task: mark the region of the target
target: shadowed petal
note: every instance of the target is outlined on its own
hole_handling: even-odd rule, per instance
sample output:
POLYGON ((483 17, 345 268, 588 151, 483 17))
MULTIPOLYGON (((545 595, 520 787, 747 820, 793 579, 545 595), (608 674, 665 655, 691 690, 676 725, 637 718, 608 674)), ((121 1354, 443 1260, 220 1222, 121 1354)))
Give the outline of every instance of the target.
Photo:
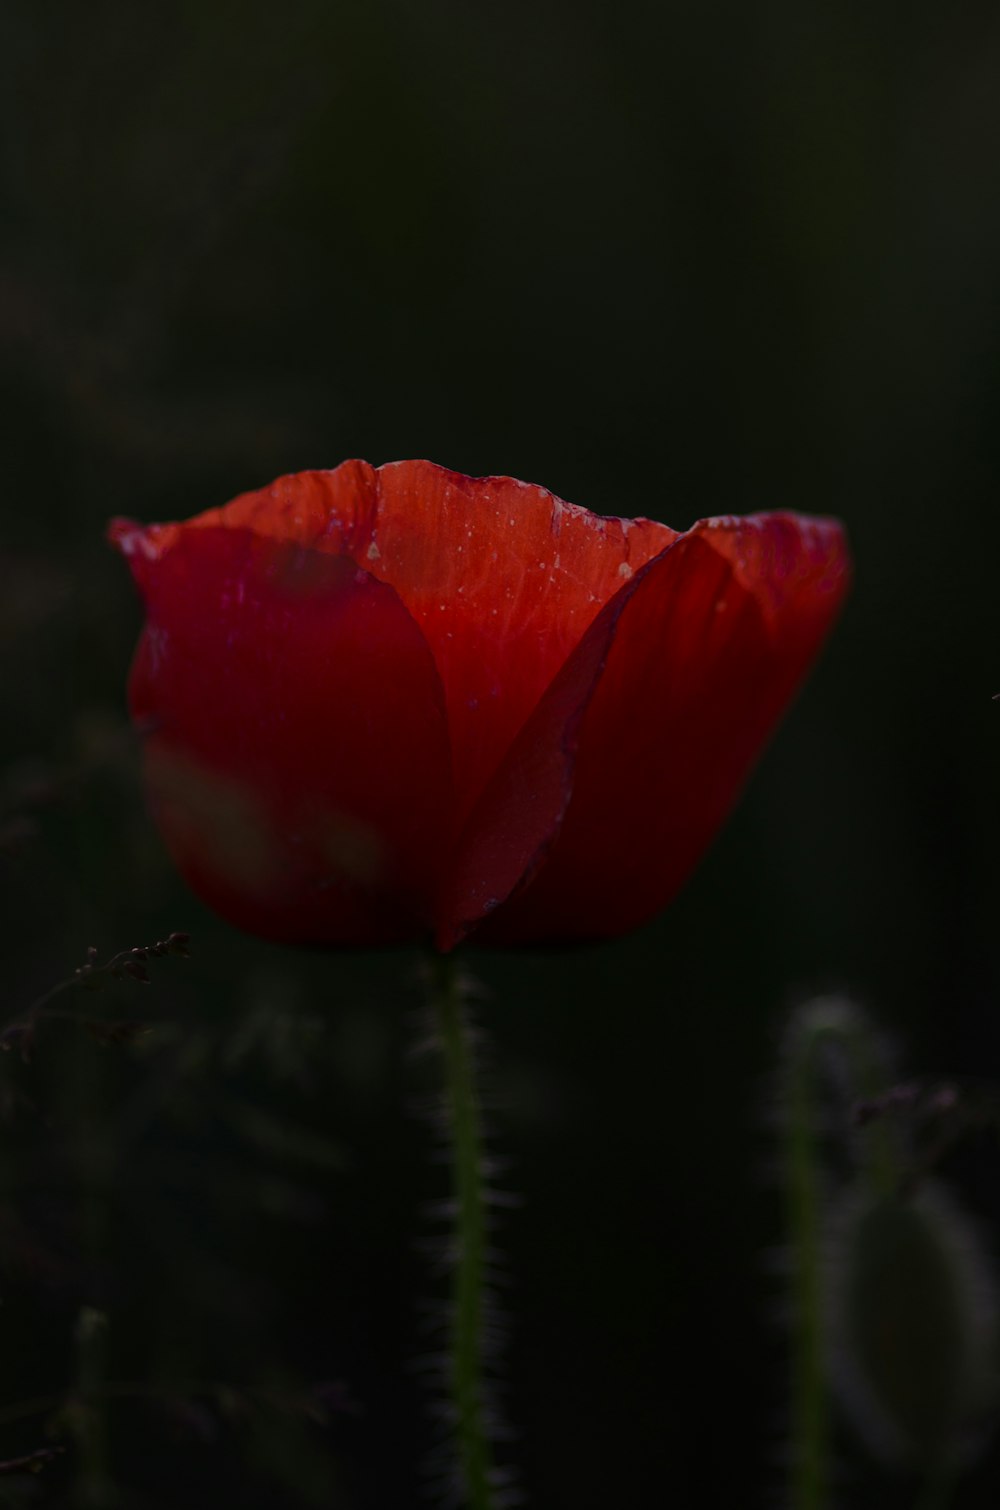
POLYGON ((448 738, 442 690, 426 641, 394 590, 359 569, 351 559, 277 541, 238 527, 175 527, 168 539, 119 524, 115 539, 130 559, 146 600, 147 620, 130 676, 132 715, 146 728, 146 769, 155 816, 176 862, 194 889, 221 914, 253 933, 293 942, 367 944, 402 939, 426 932, 437 867, 450 839, 452 802, 448 738))
POLYGON ((847 585, 846 549, 838 527, 831 523, 779 515, 704 521, 656 558, 606 611, 554 684, 481 805, 462 855, 465 895, 448 894, 449 913, 439 916, 439 940, 444 948, 467 930, 483 892, 469 882, 479 874, 492 879, 496 856, 504 852, 493 833, 510 829, 512 814, 520 812, 523 877, 514 887, 510 862, 502 872, 509 893, 486 887, 487 899, 505 902, 475 932, 475 942, 487 945, 613 936, 643 922, 668 902, 684 881, 735 801, 749 770, 832 625, 847 585), (547 771, 547 783, 521 782, 517 771, 547 771), (537 730, 540 748, 522 748, 537 730))
POLYGON ((580 728, 586 708, 603 669, 621 610, 634 588, 630 585, 599 615, 527 721, 463 827, 454 858, 445 875, 437 906, 437 948, 450 950, 537 870, 563 819, 571 796, 580 728))

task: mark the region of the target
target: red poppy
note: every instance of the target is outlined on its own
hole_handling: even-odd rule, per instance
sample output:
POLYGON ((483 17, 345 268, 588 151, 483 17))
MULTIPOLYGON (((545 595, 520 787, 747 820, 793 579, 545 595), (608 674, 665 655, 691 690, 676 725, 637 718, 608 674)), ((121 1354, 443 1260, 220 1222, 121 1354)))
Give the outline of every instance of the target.
POLYGON ((429 935, 445 951, 470 934, 484 946, 613 936, 644 922, 672 898, 719 827, 768 735, 821 646, 842 601, 849 571, 840 526, 790 514, 705 519, 683 534, 648 519, 601 518, 511 478, 472 479, 417 460, 381 467, 350 460, 334 470, 295 474, 183 524, 144 527, 119 519, 110 528, 145 598, 147 617, 130 676, 131 713, 144 731, 147 779, 154 813, 177 865, 197 892, 225 917, 254 933, 290 942, 369 945, 429 935))

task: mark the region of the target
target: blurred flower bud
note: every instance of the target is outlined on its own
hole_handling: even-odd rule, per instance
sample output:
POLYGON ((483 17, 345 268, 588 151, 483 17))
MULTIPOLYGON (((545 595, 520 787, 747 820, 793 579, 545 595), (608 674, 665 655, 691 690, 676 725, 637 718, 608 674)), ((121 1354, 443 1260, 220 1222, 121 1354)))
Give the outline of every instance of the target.
POLYGON ((833 1386, 846 1414, 878 1457, 889 1465, 924 1470, 961 1463, 976 1447, 984 1420, 997 1398, 997 1310, 995 1290, 981 1243, 944 1188, 928 1180, 910 1196, 880 1194, 864 1181, 848 1189, 831 1222, 827 1255, 828 1338, 833 1386))

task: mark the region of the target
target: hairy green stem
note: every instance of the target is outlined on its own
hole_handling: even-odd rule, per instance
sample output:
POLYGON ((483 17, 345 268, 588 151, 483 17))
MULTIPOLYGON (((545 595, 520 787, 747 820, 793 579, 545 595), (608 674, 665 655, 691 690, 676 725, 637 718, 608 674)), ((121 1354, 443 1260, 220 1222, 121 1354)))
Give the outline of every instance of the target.
POLYGON ((454 955, 440 956, 432 964, 432 1000, 445 1070, 445 1090, 451 1141, 452 1187, 456 1210, 454 1232, 455 1260, 452 1297, 453 1310, 450 1340, 450 1379, 459 1469, 467 1510, 492 1510, 491 1453, 485 1418, 483 1364, 484 1278, 486 1255, 486 1199, 483 1184, 483 1141, 471 1043, 458 970, 454 955))

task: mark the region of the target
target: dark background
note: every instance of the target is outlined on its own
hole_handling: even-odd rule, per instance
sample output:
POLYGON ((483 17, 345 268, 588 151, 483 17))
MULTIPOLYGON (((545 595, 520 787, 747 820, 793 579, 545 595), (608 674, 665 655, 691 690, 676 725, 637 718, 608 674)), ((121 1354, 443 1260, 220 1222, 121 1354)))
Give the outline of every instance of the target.
MULTIPOLYGON (((994 5, 798 0, 653 5, 559 0, 44 5, 8 0, 0 14, 0 375, 5 433, 0 557, 4 1010, 10 1020, 84 959, 188 929, 193 958, 153 962, 154 985, 109 987, 101 1011, 160 1024, 136 1045, 107 1045, 61 1018, 44 1024, 30 1063, 5 1059, 0 1167, 0 1457, 68 1441, 72 1450, 36 1478, 0 1477, 9 1504, 409 1509, 434 1437, 413 1359, 426 1350, 420 1307, 441 1292, 422 1245, 444 1177, 413 1105, 434 1067, 409 1055, 421 1029, 413 958, 295 955, 231 933, 174 878, 142 806, 123 685, 141 615, 125 571, 101 541, 107 517, 182 518, 292 469, 423 456, 472 474, 512 473, 602 513, 649 514, 683 528, 702 515, 786 507, 844 518, 857 560, 854 592, 837 634, 754 777, 742 806, 676 905, 634 938, 576 953, 480 956, 506 1183, 524 1202, 506 1218, 509 1405, 525 1491, 539 1508, 782 1503, 786 1392, 780 1287, 764 1259, 781 1239, 771 1095, 786 1013, 815 991, 847 991, 891 1032, 906 1073, 999 1078, 997 605, 1000 334, 1000 15, 994 5)), ((841 1432, 842 1504, 911 1506, 916 1485, 885 1473, 841 1432)), ((995 1250, 1000 1152, 976 1145, 950 1174, 995 1250)), ((956 1506, 994 1505, 998 1466, 987 1454, 959 1489, 956 1506)))

